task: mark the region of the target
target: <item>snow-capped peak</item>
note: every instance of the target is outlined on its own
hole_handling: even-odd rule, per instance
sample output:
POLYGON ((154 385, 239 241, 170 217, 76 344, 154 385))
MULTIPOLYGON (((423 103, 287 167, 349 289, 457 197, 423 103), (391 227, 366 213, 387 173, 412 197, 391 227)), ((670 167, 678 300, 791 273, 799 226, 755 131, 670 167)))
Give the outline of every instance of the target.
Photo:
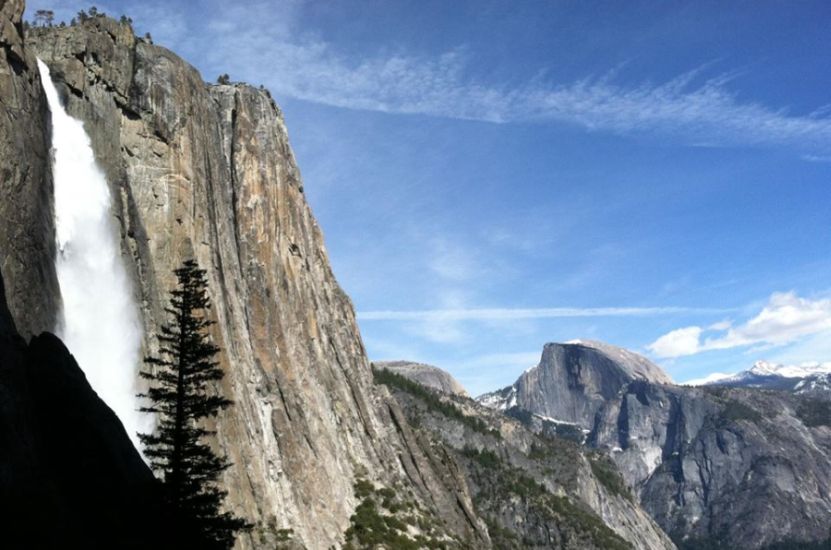
POLYGON ((798 365, 787 365, 777 364, 765 361, 757 361, 748 373, 759 376, 777 376, 785 378, 803 378, 817 374, 822 374, 831 373, 831 362, 825 363, 811 362, 798 365))
POLYGON ((778 375, 777 372, 778 368, 782 366, 777 364, 762 360, 756 361, 748 372, 760 376, 765 376, 778 375))
POLYGON ((687 381, 685 385, 697 386, 706 385, 720 385, 754 387, 774 389, 800 389, 809 385, 799 382, 816 380, 816 384, 809 387, 826 387, 831 380, 831 363, 808 362, 797 365, 786 365, 765 361, 757 361, 750 369, 734 374, 713 373, 703 378, 687 381))

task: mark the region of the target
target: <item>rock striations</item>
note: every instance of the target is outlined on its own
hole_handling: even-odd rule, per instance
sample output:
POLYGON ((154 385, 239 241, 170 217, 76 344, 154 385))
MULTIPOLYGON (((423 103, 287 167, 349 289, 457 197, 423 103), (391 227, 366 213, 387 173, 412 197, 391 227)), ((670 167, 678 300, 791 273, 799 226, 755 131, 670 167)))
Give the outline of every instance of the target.
POLYGON ((619 397, 609 402, 599 414, 589 440, 596 447, 610 452, 630 484, 636 487, 643 507, 678 541, 684 541, 688 547, 758 548, 784 541, 816 541, 828 539, 831 522, 831 409, 829 403, 781 392, 719 387, 697 389, 635 382, 627 386, 619 397))
POLYGON ((539 364, 523 373, 514 385, 479 397, 479 401, 488 406, 499 409, 519 408, 556 421, 576 424, 587 429, 591 428, 594 416, 606 401, 615 397, 623 386, 637 379, 659 384, 671 384, 672 380, 658 367, 643 357, 618 347, 594 341, 576 341, 564 344, 552 343, 545 345, 539 364))
MULTIPOLYGON (((156 333, 163 319, 166 292, 173 284, 172 269, 191 256, 207 269, 216 322, 212 337, 222 349, 221 363, 226 372, 224 393, 236 404, 217 419, 217 442, 233 463, 224 480, 230 492, 228 503, 235 513, 254 522, 256 527, 239 543, 241 547, 271 547, 287 537, 311 549, 341 544, 359 499, 354 488, 359 478, 380 487, 407 486, 425 517, 442 517, 439 535, 488 546, 484 523, 467 513, 469 500, 464 487, 446 487, 429 462, 430 449, 422 450, 388 393, 375 388, 350 302, 332 275, 320 231, 307 205, 281 113, 266 91, 243 85, 208 86, 196 70, 168 50, 136 37, 130 26, 99 15, 74 26, 30 29, 25 47, 48 64, 70 114, 83 120, 98 160, 112 188, 125 263, 132 274, 147 336, 156 333)), ((18 230, 50 235, 41 248, 26 251, 27 269, 49 271, 53 256, 50 218, 31 216, 18 230)), ((34 194, 37 207, 49 212, 48 181, 43 175, 34 194)), ((45 163, 45 157, 31 158, 19 149, 15 152, 31 166, 45 163)), ((33 64, 23 71, 37 88, 36 71, 33 64)), ((33 300, 40 290, 31 285, 22 295, 33 300)), ((147 337, 145 347, 151 349, 155 341, 147 337)), ((34 115, 44 114, 40 103, 34 115)))

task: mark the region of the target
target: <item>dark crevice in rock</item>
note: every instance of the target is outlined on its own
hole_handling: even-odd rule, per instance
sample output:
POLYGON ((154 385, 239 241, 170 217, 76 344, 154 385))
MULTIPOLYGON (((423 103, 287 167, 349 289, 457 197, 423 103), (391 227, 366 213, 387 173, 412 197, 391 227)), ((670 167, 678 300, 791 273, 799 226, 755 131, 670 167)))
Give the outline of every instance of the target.
POLYGON ((238 263, 241 267, 244 265, 242 261, 242 249, 239 228, 238 212, 241 207, 238 198, 238 188, 240 184, 238 177, 235 159, 237 144, 237 120, 239 96, 235 90, 234 95, 234 106, 231 111, 230 136, 228 136, 230 144, 230 150, 228 154, 230 175, 231 207, 232 224, 238 263))
POLYGON ((292 416, 289 409, 287 400, 283 392, 282 388, 278 383, 277 388, 281 401, 285 413, 289 422, 293 421, 292 420, 292 416))

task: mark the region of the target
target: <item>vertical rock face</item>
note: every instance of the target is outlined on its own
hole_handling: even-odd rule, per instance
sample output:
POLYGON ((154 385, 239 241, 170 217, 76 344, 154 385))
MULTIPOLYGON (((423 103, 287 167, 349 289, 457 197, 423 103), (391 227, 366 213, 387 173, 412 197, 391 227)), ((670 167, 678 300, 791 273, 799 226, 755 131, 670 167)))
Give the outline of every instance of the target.
MULTIPOLYGON (((641 503, 663 528, 677 539, 692 543, 717 543, 727 547, 760 548, 775 542, 826 540, 831 522, 831 418, 812 415, 809 407, 817 406, 814 401, 782 392, 721 388, 696 389, 633 383, 600 413, 591 439, 596 446, 609 450, 626 478, 639 491, 641 503)), ((829 411, 828 405, 819 404, 820 410, 829 411)))
MULTIPOLYGON (((222 391, 236 403, 217 419, 217 443, 234 464, 225 475, 231 509, 257 524, 242 546, 272 546, 278 529, 292 529, 296 540, 313 549, 340 543, 357 500, 352 487, 361 476, 385 486, 402 481, 416 489, 415 497, 446 518, 450 530, 461 539, 488 540, 480 523, 466 518, 462 504, 466 497, 430 481, 434 474, 417 466, 421 452, 384 392, 375 390, 351 304, 332 274, 319 229, 307 205, 281 113, 267 92, 244 85, 207 86, 195 69, 165 49, 136 38, 130 27, 101 16, 77 26, 33 30, 26 40, 50 68, 66 98, 68 113, 82 119, 113 190, 126 263, 134 278, 137 302, 141 305, 146 334, 154 335, 165 318, 166 292, 174 283, 171 271, 190 256, 207 269, 215 321, 213 339, 222 348, 221 363, 227 374, 222 391)), ((149 337, 144 346, 151 350, 156 343, 149 337)))
POLYGON ((671 384, 671 380, 660 368, 639 355, 620 348, 599 342, 586 341, 565 344, 549 343, 544 348, 539 365, 525 372, 512 387, 481 396, 479 401, 489 406, 501 409, 515 407, 561 422, 576 424, 590 430, 596 412, 610 399, 616 396, 625 385, 634 380, 644 380, 660 384, 671 384))
POLYGON ((49 148, 48 107, 41 86, 34 55, 24 44, 21 18, 24 8, 23 0, 0 0, 0 115, 0 221, 0 268, 6 276, 6 293, 10 310, 16 320, 21 335, 27 338, 42 331, 54 329, 60 302, 58 286, 53 263, 55 251, 54 225, 52 215, 52 190, 49 148))

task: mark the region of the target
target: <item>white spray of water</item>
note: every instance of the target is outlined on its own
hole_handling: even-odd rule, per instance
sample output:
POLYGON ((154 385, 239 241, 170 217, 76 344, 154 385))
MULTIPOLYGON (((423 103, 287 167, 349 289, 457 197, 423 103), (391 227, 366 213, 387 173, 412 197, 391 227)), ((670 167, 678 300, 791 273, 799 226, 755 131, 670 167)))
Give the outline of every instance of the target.
POLYGON ((82 122, 69 116, 62 106, 47 66, 38 59, 38 66, 51 113, 54 187, 54 201, 58 252, 56 266, 63 304, 62 316, 57 331, 84 371, 93 389, 115 412, 138 449, 136 431, 148 431, 148 415, 137 412, 136 384, 141 342, 141 331, 128 277, 122 260, 115 225, 111 211, 111 196, 105 176, 95 161, 89 138, 84 129, 82 122))

